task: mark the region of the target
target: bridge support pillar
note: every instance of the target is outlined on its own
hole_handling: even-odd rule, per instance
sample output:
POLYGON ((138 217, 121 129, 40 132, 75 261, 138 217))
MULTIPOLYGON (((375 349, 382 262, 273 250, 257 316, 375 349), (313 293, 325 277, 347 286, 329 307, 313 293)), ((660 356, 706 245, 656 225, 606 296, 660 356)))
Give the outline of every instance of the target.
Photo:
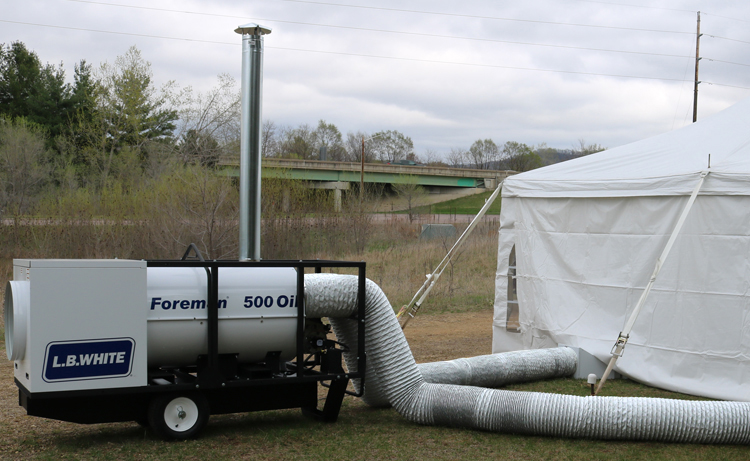
POLYGON ((342 190, 350 190, 350 183, 341 181, 329 181, 327 182, 314 182, 310 184, 310 187, 316 189, 328 189, 333 190, 334 194, 334 208, 336 212, 340 212, 342 208, 342 190))

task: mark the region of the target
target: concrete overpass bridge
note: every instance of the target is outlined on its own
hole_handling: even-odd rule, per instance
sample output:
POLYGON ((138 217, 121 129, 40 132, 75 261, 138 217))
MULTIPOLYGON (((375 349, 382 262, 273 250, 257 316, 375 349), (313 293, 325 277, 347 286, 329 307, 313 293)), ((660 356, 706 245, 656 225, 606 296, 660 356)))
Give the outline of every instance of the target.
MULTIPOLYGON (((311 181, 312 187, 335 190, 340 199, 341 190, 349 190, 351 183, 359 184, 362 179, 364 183, 395 184, 407 184, 414 183, 422 186, 431 193, 443 193, 464 190, 467 195, 473 192, 480 192, 472 189, 495 189, 500 181, 516 172, 507 170, 485 170, 424 166, 399 165, 371 163, 362 164, 358 162, 329 161, 264 158, 262 162, 262 177, 311 181)), ((239 176, 239 157, 225 157, 218 164, 225 168, 230 176, 239 176)))
MULTIPOLYGON (((498 181, 515 172, 505 171, 465 169, 442 167, 364 163, 364 182, 385 184, 416 183, 425 187, 480 188, 494 189, 498 181)), ((316 181, 359 183, 362 172, 362 164, 358 162, 303 160, 264 158, 262 161, 264 177, 272 177, 316 181)), ((238 172, 239 166, 239 158, 221 162, 228 167, 234 167, 238 172)))

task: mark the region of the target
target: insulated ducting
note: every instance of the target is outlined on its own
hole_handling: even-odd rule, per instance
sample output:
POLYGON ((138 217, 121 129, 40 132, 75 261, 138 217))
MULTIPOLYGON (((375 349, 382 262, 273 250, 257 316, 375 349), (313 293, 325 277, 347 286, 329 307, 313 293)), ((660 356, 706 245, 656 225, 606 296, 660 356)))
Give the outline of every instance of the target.
MULTIPOLYGON (((426 382, 414 360, 390 303, 376 284, 367 279, 366 290, 366 327, 365 332, 368 366, 363 399, 370 405, 391 405, 402 415, 413 422, 471 428, 493 431, 564 437, 704 443, 750 443, 750 402, 704 402, 643 398, 589 397, 509 391, 426 382)), ((309 317, 329 317, 339 340, 350 345, 350 350, 356 350, 356 320, 349 318, 356 311, 358 282, 355 276, 321 274, 305 276, 306 312, 309 317)), ((455 379, 459 382, 476 382, 471 371, 469 380, 464 376, 455 379)), ((352 367, 356 357, 347 356, 347 366, 352 367)))
POLYGON ((446 361, 417 364, 424 380, 429 383, 437 383, 487 387, 498 387, 509 384, 569 376, 575 373, 577 365, 577 353, 570 348, 562 347, 561 348, 528 350, 478 356, 446 361))

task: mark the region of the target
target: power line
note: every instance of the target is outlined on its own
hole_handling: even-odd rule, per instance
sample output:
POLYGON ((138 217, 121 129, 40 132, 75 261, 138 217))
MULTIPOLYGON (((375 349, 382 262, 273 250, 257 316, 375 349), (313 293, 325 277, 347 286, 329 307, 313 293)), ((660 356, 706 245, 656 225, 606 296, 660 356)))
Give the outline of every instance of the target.
POLYGON ((699 82, 702 84, 714 85, 718 86, 734 88, 750 90, 750 87, 747 87, 732 85, 718 83, 703 81, 699 82))
MULTIPOLYGON (((683 75, 683 78, 685 82, 679 86, 681 91, 678 91, 678 98, 677 103, 675 107, 675 113, 673 119, 672 129, 674 129, 675 123, 676 125, 676 120, 683 95, 684 91, 682 91, 685 87, 684 83, 688 83, 687 82, 687 75, 692 59, 685 60, 685 67, 683 75)), ((685 123, 685 120, 682 122, 685 123)), ((692 49, 692 43, 691 46, 692 49)), ((687 113, 686 116, 687 118, 687 113)))
MULTIPOLYGON (((517 19, 493 17, 476 16, 446 13, 411 10, 404 10, 392 9, 395 11, 402 11, 416 13, 446 15, 464 17, 479 18, 512 21, 535 22, 539 22, 548 24, 565 25, 587 27, 597 27, 640 31, 659 32, 682 34, 692 34, 692 32, 671 31, 647 29, 621 28, 612 26, 589 25, 570 23, 546 22, 517 19)), ((182 10, 111 3, 88 0, 66 0, 72 2, 94 4, 120 7, 138 9, 199 15, 207 16, 231 18, 237 18, 237 15, 230 15, 182 10)), ((693 13, 693 10, 628 4, 622 3, 607 2, 596 0, 577 0, 582 2, 650 9, 693 13)), ((355 8, 388 9, 384 8, 338 4, 297 0, 278 0, 283 1, 329 5, 355 8)), ((750 21, 742 19, 702 12, 703 15, 711 16, 731 20, 750 23, 750 21)), ((286 22, 281 20, 271 20, 269 21, 286 22)), ((317 25, 317 24, 298 23, 298 24, 317 25)), ((345 28, 344 26, 327 26, 330 27, 340 27, 345 28)))
POLYGON ((268 46, 265 48, 270 48, 294 51, 351 56, 418 62, 469 66, 473 67, 494 68, 514 70, 520 70, 544 72, 596 76, 653 80, 683 82, 683 79, 668 78, 612 74, 546 69, 486 64, 456 62, 452 61, 432 60, 413 58, 405 58, 389 56, 365 54, 314 50, 280 47, 274 47, 268 46))
POLYGON ((566 45, 549 44, 506 40, 470 37, 441 34, 433 34, 403 31, 345 26, 282 20, 257 18, 257 20, 291 24, 354 30, 371 32, 386 33, 435 38, 442 38, 484 42, 546 47, 591 51, 618 53, 644 55, 665 57, 688 58, 693 56, 688 56, 660 53, 623 50, 605 49, 589 47, 582 47, 566 45))
MULTIPOLYGON (((453 13, 449 13, 421 10, 414 10, 395 8, 369 6, 344 4, 309 0, 276 0, 278 1, 340 7, 397 12, 444 16, 505 21, 570 26, 609 29, 648 32, 668 33, 677 34, 693 34, 693 32, 673 31, 667 30, 632 28, 628 27, 608 26, 591 24, 571 23, 511 18, 453 13)), ((73 2, 79 0, 69 0, 73 2)))
MULTIPOLYGON (((560 70, 498 65, 422 59, 358 53, 339 52, 272 46, 265 46, 269 49, 324 54, 392 60, 475 67, 517 70, 576 75, 597 76, 619 78, 681 82, 689 81, 684 79, 615 74, 560 70)), ((52 25, 0 19, 0 22, 7 23, 79 31, 159 39, 237 46, 242 44, 235 42, 224 42, 177 37, 162 36, 150 34, 142 34, 66 26, 52 25)), ((712 85, 744 89, 750 89, 746 87, 709 82, 703 82, 712 85)))
MULTIPOLYGON (((659 7, 647 5, 638 5, 625 3, 609 2, 597 0, 576 0, 581 2, 601 4, 605 5, 622 6, 633 8, 672 11, 680 12, 695 13, 696 10, 675 8, 659 7)), ((730 17, 701 11, 701 14, 705 16, 713 16, 719 18, 741 22, 750 23, 750 20, 742 19, 734 17, 730 17)))
MULTIPOLYGON (((618 6, 623 6, 633 8, 671 11, 693 13, 697 12, 695 10, 675 8, 659 7, 647 5, 638 5, 625 3, 609 2, 597 0, 577 0, 577 1, 589 3, 618 6)), ((719 18, 741 22, 750 23, 750 20, 742 19, 734 17, 730 17, 701 11, 701 14, 705 16, 713 16, 719 18)))
POLYGON ((91 32, 109 34, 131 36, 150 38, 184 41, 216 44, 231 45, 236 46, 242 44, 231 42, 224 42, 204 40, 185 38, 176 37, 160 36, 148 34, 141 34, 124 32, 120 32, 108 30, 102 30, 64 26, 15 21, 0 19, 0 22, 24 25, 70 30, 91 32))
POLYGON ((642 5, 638 5, 621 3, 600 1, 596 0, 577 0, 582 2, 593 3, 608 5, 619 6, 623 6, 635 8, 639 8, 650 9, 671 11, 695 13, 694 10, 681 9, 675 8, 659 7, 642 5))
POLYGON ((735 39, 719 36, 705 34, 705 36, 712 38, 725 40, 742 43, 746 44, 750 44, 750 41, 746 41, 735 39))
MULTIPOLYGON (((580 75, 611 77, 683 82, 681 79, 613 74, 534 68, 458 62, 452 61, 432 60, 357 53, 314 50, 273 46, 267 46, 265 48, 302 52, 360 57, 428 63, 458 65, 474 67, 494 68, 514 70, 520 70, 580 75)), ((145 34, 122 32, 65 26, 61 26, 26 22, 6 20, 0 19, 0 22, 51 28, 130 36, 205 43, 237 46, 241 43, 203 40, 145 34)))
POLYGON ((700 13, 709 16, 713 16, 724 19, 737 21, 741 22, 750 23, 750 21, 748 20, 737 18, 730 17, 719 15, 703 12, 700 13))
MULTIPOLYGON (((252 18, 256 21, 263 21, 339 29, 417 36, 436 38, 458 39, 462 40, 535 46, 591 51, 632 54, 665 57, 688 58, 693 57, 672 54, 622 50, 605 49, 588 47, 581 47, 565 45, 524 42, 505 40, 469 37, 440 34, 433 34, 403 31, 326 24, 284 20, 265 18, 252 18)), ((237 19, 236 16, 211 13, 204 13, 193 11, 158 8, 119 4, 88 0, 67 0, 72 2, 93 4, 128 8, 180 13, 233 18, 237 19)))
POLYGON ((200 12, 185 10, 179 10, 162 8, 141 6, 122 4, 85 0, 66 0, 71 2, 91 4, 113 6, 125 8, 149 10, 167 12, 175 12, 187 14, 192 14, 206 16, 230 18, 240 19, 235 15, 229 15, 212 13, 200 12))
POLYGON ((701 57, 702 60, 706 60, 710 61, 715 62, 730 64, 741 66, 750 67, 750 64, 737 63, 735 62, 721 60, 703 57, 701 57))

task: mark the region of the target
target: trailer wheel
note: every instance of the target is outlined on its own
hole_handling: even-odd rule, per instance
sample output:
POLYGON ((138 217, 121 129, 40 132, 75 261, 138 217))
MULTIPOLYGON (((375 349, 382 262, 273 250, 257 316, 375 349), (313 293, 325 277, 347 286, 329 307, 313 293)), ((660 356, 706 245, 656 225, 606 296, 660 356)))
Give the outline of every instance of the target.
POLYGON ((167 440, 184 440, 196 437, 208 422, 210 411, 208 403, 203 395, 196 393, 189 394, 176 394, 158 396, 153 399, 149 405, 148 418, 149 425, 157 435, 167 440))

